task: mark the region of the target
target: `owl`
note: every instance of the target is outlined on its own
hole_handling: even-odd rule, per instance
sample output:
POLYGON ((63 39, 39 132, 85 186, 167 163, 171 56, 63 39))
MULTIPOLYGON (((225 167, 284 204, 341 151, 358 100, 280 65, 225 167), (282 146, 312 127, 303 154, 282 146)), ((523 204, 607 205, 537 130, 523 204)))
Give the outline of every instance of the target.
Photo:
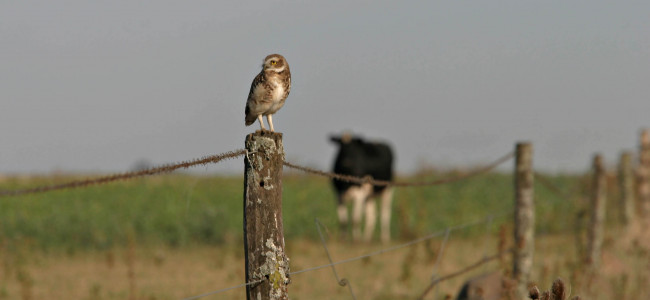
POLYGON ((249 126, 258 119, 262 130, 266 130, 263 121, 263 116, 266 116, 270 127, 270 131, 274 131, 272 120, 272 115, 280 109, 284 104, 290 92, 291 86, 291 75, 288 63, 282 55, 276 54, 270 54, 264 60, 261 72, 253 79, 245 108, 245 125, 249 126))

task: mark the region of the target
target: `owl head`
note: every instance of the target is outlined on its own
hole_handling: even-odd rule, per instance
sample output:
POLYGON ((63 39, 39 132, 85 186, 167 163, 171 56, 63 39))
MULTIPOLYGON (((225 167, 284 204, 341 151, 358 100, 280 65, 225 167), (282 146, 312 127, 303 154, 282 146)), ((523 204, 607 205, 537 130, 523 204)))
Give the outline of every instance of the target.
POLYGON ((263 66, 262 65, 264 71, 268 71, 281 72, 288 68, 288 65, 285 59, 282 55, 278 54, 272 54, 270 55, 269 55, 264 59, 263 66))

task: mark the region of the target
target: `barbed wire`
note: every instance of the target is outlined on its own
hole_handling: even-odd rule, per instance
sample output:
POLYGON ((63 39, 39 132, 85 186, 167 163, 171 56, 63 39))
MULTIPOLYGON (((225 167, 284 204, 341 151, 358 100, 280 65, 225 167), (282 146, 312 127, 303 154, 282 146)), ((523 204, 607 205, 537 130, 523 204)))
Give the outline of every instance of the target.
MULTIPOLYGON (((0 197, 15 196, 48 192, 58 190, 84 187, 140 177, 149 176, 164 173, 169 173, 182 168, 188 168, 197 165, 204 165, 238 157, 246 154, 246 150, 240 149, 223 153, 171 164, 164 165, 142 170, 115 174, 93 178, 80 180, 76 180, 64 183, 17 190, 6 190, 0 191, 0 197)), ((453 182, 465 179, 488 172, 513 157, 513 152, 510 152, 487 166, 480 168, 462 175, 430 181, 412 182, 394 182, 382 180, 376 180, 369 177, 359 177, 322 171, 284 161, 285 166, 313 174, 335 178, 339 180, 361 184, 368 183, 379 186, 390 186, 403 187, 439 185, 453 182)))
POLYGON ((103 184, 121 180, 126 180, 134 178, 172 172, 179 169, 191 167, 197 165, 203 165, 220 162, 225 160, 243 156, 247 151, 243 149, 239 149, 214 155, 206 156, 201 158, 169 164, 137 171, 128 172, 116 174, 94 178, 72 181, 64 183, 18 190, 0 191, 0 197, 7 196, 14 196, 46 192, 63 189, 85 187, 91 185, 103 184))
POLYGON ((360 177, 324 171, 291 163, 285 160, 283 163, 287 167, 313 174, 352 183, 362 184, 366 183, 378 186, 408 187, 423 186, 430 186, 446 184, 462 180, 489 172, 501 164, 509 160, 514 156, 514 152, 510 152, 484 167, 475 170, 461 175, 429 181, 409 182, 397 182, 382 180, 377 180, 368 176, 360 177))

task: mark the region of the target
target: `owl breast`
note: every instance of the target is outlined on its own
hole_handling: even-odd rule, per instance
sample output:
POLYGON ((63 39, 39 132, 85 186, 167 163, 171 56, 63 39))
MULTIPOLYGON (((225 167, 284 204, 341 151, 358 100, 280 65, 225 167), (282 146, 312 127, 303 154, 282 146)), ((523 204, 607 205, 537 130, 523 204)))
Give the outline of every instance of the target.
POLYGON ((273 86, 273 89, 271 94, 272 100, 273 102, 277 102, 283 100, 284 100, 285 93, 285 89, 283 83, 278 80, 272 82, 273 86))
POLYGON ((274 80, 270 82, 272 88, 270 94, 270 106, 264 114, 273 114, 279 110, 284 104, 284 101, 286 97, 285 88, 280 80, 274 80))

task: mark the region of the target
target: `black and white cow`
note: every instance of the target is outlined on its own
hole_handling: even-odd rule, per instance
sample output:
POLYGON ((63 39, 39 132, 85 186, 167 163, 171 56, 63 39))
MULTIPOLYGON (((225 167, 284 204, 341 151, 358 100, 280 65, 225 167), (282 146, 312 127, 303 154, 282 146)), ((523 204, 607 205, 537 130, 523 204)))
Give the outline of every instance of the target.
MULTIPOLYGON (((374 186, 368 183, 359 184, 333 179, 332 183, 338 196, 338 216, 341 227, 346 229, 349 222, 348 209, 347 203, 351 201, 353 206, 352 215, 352 232, 353 240, 358 241, 362 237, 361 222, 365 211, 365 230, 363 236, 363 241, 371 241, 376 222, 376 198, 381 199, 381 242, 388 242, 390 238, 390 224, 393 189, 389 187, 381 186, 374 186)), ((393 177, 393 155, 390 147, 384 143, 368 142, 358 137, 345 134, 341 136, 332 136, 330 140, 339 146, 339 150, 335 160, 333 171, 338 174, 350 175, 360 177, 370 176, 374 179, 391 181, 393 177)))

